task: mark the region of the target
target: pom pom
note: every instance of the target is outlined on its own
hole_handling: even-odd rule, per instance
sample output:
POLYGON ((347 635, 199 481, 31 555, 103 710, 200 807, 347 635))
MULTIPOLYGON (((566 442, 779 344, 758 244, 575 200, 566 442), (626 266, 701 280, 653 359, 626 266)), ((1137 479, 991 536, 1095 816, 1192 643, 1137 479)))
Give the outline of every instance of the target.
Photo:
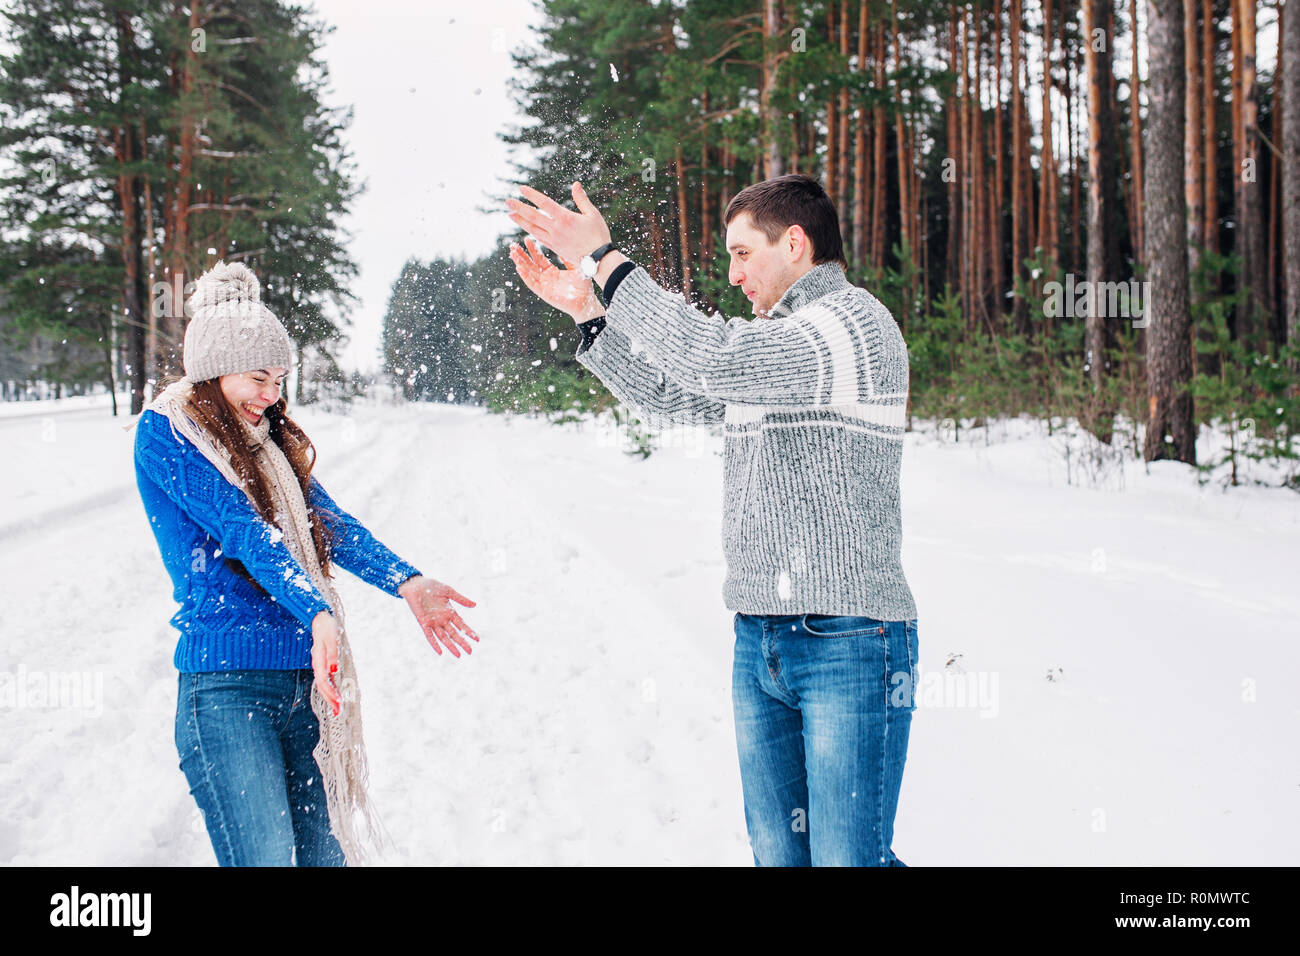
POLYGON ((244 264, 237 262, 228 263, 219 262, 198 279, 189 303, 192 310, 229 303, 260 303, 260 284, 254 273, 244 264))

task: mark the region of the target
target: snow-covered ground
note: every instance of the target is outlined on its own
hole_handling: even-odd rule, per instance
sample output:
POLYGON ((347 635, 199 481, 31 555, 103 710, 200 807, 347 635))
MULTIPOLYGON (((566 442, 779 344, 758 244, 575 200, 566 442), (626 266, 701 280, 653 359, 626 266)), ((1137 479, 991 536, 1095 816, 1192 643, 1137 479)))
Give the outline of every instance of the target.
MULTIPOLYGON (((452 406, 359 404, 347 417, 307 409, 299 416, 320 450, 319 477, 332 494, 398 553, 479 603, 464 614, 483 640, 461 660, 431 651, 404 603, 341 575, 362 694, 375 802, 400 847, 383 860, 392 864, 749 864, 729 699, 733 614, 721 604, 721 438, 701 430, 644 460, 623 454, 596 422, 566 426, 452 406)), ((1300 862, 1300 831, 1292 824, 1300 775, 1294 675, 1300 671, 1300 496, 1280 489, 1199 487, 1186 465, 1130 463, 1106 491, 1067 483, 1060 442, 1023 421, 941 442, 932 425, 908 434, 903 466, 904 566, 918 603, 922 677, 893 845, 908 865, 1280 865, 1300 862)), ((0 687, 5 693, 0 741, 0 864, 204 865, 215 860, 175 755, 170 587, 135 489, 127 422, 92 404, 0 418, 9 467, 0 472, 0 687)))

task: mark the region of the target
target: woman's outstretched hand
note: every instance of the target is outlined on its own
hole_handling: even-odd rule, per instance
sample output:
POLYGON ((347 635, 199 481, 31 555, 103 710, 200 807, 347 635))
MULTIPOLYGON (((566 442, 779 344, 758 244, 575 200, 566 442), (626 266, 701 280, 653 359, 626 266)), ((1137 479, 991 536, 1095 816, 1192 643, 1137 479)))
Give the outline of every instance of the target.
POLYGON ((458 645, 467 654, 473 653, 463 634, 477 642, 479 638, 451 605, 449 601, 454 600, 466 607, 476 606, 474 602, 447 585, 424 576, 417 576, 406 580, 397 591, 407 602, 434 650, 441 655, 442 651, 439 641, 456 657, 460 656, 458 645))

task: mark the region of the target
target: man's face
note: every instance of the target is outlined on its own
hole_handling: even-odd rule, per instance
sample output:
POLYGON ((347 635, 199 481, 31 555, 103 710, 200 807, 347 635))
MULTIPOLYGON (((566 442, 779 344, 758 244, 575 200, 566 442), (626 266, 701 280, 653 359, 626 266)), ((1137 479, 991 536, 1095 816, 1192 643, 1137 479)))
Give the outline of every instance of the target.
MULTIPOLYGON (((729 283, 740 286, 751 302, 754 315, 766 315, 800 275, 796 267, 797 260, 791 247, 791 234, 789 230, 774 243, 769 243, 764 233, 753 226, 751 214, 741 211, 727 227, 726 246, 730 254, 729 283)), ((790 227, 798 232, 802 238, 802 230, 797 227, 790 227)), ((806 258, 809 254, 804 251, 798 259, 806 258)))

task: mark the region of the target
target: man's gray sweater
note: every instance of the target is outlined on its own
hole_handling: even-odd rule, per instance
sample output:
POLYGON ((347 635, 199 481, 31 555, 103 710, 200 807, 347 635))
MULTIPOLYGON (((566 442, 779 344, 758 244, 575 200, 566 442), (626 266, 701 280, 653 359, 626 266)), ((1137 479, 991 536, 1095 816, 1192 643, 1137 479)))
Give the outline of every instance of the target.
POLYGON ((817 264, 790 286, 766 319, 708 317, 654 282, 643 267, 634 267, 619 281, 608 304, 605 327, 576 357, 651 426, 724 423, 723 548, 727 566, 723 595, 728 609, 751 614, 825 614, 866 616, 884 621, 913 620, 917 611, 901 566, 900 470, 909 374, 906 345, 890 312, 870 293, 849 283, 837 262, 817 264))

